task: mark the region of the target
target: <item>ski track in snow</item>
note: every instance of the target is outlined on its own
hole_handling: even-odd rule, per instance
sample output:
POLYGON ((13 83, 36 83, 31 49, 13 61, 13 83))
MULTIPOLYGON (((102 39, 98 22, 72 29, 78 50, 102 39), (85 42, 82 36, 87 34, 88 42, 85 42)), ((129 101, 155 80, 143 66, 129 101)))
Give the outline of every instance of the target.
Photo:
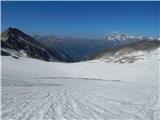
POLYGON ((117 64, 109 64, 97 61, 85 62, 71 64, 59 63, 52 63, 25 58, 20 58, 19 60, 8 57, 2 57, 2 81, 1 79, 2 86, 2 104, 1 108, 2 112, 2 120, 160 120, 159 93, 159 84, 158 78, 157 63, 153 64, 142 63, 121 65, 117 64))
MULTIPOLYGON (((66 81, 66 80, 61 79, 55 80, 57 79, 44 79, 46 80, 36 81, 42 83, 38 86, 18 86, 10 82, 10 85, 2 87, 2 118, 5 120, 13 119, 14 120, 158 120, 158 99, 159 101, 158 94, 158 86, 149 84, 120 82, 115 82, 107 81, 109 82, 97 81, 76 81, 71 79, 66 81), (43 82, 47 83, 48 81, 48 87, 45 83, 43 87, 43 82)), ((12 80, 13 83, 17 81, 12 80)))

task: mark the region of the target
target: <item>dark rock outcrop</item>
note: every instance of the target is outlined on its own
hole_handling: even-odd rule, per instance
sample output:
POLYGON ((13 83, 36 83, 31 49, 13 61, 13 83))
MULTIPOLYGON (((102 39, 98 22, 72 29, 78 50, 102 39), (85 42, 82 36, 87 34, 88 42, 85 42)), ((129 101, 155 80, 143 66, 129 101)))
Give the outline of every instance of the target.
POLYGON ((52 50, 47 47, 47 46, 42 43, 38 41, 34 38, 30 36, 15 28, 8 28, 8 29, 4 31, 1 35, 1 55, 10 55, 8 54, 15 56, 24 56, 24 55, 31 58, 34 58, 47 61, 57 61, 68 62, 72 62, 72 59, 64 53, 60 51, 57 51, 53 49, 52 50))

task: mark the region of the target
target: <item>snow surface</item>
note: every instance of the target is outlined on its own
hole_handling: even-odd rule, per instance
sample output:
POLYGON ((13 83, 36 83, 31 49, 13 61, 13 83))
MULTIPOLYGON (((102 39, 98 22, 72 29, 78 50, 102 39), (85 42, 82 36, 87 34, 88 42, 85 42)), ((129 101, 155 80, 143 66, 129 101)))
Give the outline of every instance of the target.
POLYGON ((7 56, 3 56, 2 59, 2 119, 5 120, 75 120, 160 120, 159 111, 159 94, 158 61, 157 57, 153 57, 154 59, 139 62, 131 64, 125 64, 107 63, 99 60, 87 61, 89 62, 69 63, 47 62, 34 59, 26 58, 15 59, 11 57, 7 56))
MULTIPOLYGON (((104 53, 99 57, 97 58, 100 59, 102 61, 109 63, 124 63, 122 64, 126 63, 129 64, 127 63, 142 62, 149 62, 158 64, 158 61, 160 52, 160 48, 156 48, 158 49, 148 51, 144 51, 138 50, 140 51, 136 50, 138 51, 129 52, 129 50, 127 51, 128 50, 123 50, 123 49, 117 52, 113 53, 104 53)), ((152 66, 155 67, 155 66, 156 65, 152 66)))

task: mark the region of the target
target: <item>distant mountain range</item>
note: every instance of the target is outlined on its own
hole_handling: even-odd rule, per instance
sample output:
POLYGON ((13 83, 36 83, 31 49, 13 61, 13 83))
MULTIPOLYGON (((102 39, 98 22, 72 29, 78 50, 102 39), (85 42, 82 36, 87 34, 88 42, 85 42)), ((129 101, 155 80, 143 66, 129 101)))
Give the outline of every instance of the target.
POLYGON ((37 39, 45 44, 51 49, 56 49, 62 51, 63 51, 71 57, 74 61, 78 61, 86 59, 89 56, 91 56, 100 52, 104 50, 121 46, 129 44, 136 43, 142 41, 157 41, 158 39, 153 38, 149 37, 145 37, 139 36, 140 37, 130 36, 129 35, 122 33, 112 33, 104 38, 98 39, 87 39, 83 38, 79 39, 75 38, 70 38, 59 36, 53 35, 55 36, 33 36, 37 39))
POLYGON ((91 54, 97 52, 99 50, 103 49, 107 47, 112 47, 104 40, 95 39, 75 38, 66 37, 52 36, 36 36, 35 38, 40 41, 46 45, 51 49, 55 49, 65 52, 67 54, 76 62, 80 61, 81 59, 89 54, 91 54))
POLYGON ((51 61, 72 62, 78 62, 83 60, 100 59, 104 59, 108 62, 117 62, 124 63, 124 61, 129 63, 133 62, 138 58, 136 57, 132 57, 135 56, 130 54, 133 53, 137 51, 148 51, 148 52, 153 50, 159 48, 160 44, 160 40, 149 37, 140 37, 130 36, 126 34, 120 33, 114 33, 110 35, 106 36, 106 38, 100 39, 84 39, 67 37, 52 35, 54 36, 39 36, 37 35, 32 37, 19 30, 15 28, 8 28, 8 29, 1 33, 1 55, 10 55, 16 58, 23 57, 27 57, 34 58, 47 61, 51 61))

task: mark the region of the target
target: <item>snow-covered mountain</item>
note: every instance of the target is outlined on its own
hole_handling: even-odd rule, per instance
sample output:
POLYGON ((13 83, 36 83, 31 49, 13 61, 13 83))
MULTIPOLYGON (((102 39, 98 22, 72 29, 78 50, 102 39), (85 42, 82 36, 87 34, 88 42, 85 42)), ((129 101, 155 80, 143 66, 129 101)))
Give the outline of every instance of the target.
POLYGON ((140 41, 135 43, 125 44, 127 45, 122 45, 117 47, 106 49, 96 53, 91 56, 88 57, 88 59, 98 59, 106 62, 117 63, 131 63, 136 62, 140 60, 144 60, 152 58, 154 56, 156 56, 158 60, 158 58, 160 45, 160 41, 156 40, 149 41, 145 40, 147 41, 140 41))
POLYGON ((72 59, 64 53, 60 51, 54 50, 55 49, 50 50, 47 46, 40 42, 30 36, 15 28, 8 28, 8 29, 4 31, 1 35, 1 54, 4 55, 10 55, 17 58, 20 57, 29 57, 43 60, 48 61, 61 61, 68 62, 72 61, 72 59))
MULTIPOLYGON (((159 72, 157 55, 158 56, 157 52, 160 45, 160 41, 141 41, 124 45, 119 45, 115 47, 110 47, 94 55, 97 60, 73 63, 51 62, 47 62, 39 59, 44 59, 46 54, 51 58, 57 59, 53 53, 49 52, 48 48, 39 42, 24 34, 16 29, 10 29, 2 34, 2 55, 16 54, 28 57, 22 57, 19 59, 15 59, 10 56, 2 56, 2 76, 1 81, 2 95, 1 99, 2 103, 1 108, 2 119, 5 120, 159 120, 159 114, 160 110, 159 103, 159 72), (145 62, 135 62, 132 64, 127 64, 107 63, 107 59, 111 62, 116 62, 125 63, 121 59, 121 56, 125 60, 124 56, 131 55, 126 63, 130 63, 136 59, 131 58, 137 55, 142 55, 146 56, 145 62), (113 58, 110 61, 109 57, 113 58), (36 57, 38 59, 31 59, 36 57), (147 52, 147 55, 143 54, 147 52)), ((64 58, 66 55, 61 52, 56 52, 56 56, 62 54, 60 57, 64 58)), ((83 49, 82 44, 80 46, 81 40, 77 43, 79 50, 83 49)), ((87 46, 91 45, 93 47, 92 41, 90 41, 87 46)), ((107 46, 102 40, 102 45, 107 46)), ((96 47, 97 40, 94 44, 96 47)), ((71 51, 76 50, 72 48, 71 51)), ((67 42, 63 45, 66 46, 67 42)), ((75 45, 76 41, 74 44, 69 45, 75 45)))
MULTIPOLYGON (((134 62, 138 59, 136 58, 131 59, 131 58, 136 55, 132 55, 129 52, 126 57, 126 52, 122 52, 119 56, 119 50, 117 50, 118 49, 120 49, 128 47, 132 49, 132 45, 135 46, 139 45, 139 44, 143 46, 143 44, 147 43, 147 47, 149 44, 149 46, 156 41, 157 45, 159 45, 159 40, 151 37, 145 37, 141 36, 137 37, 122 33, 113 33, 102 39, 84 39, 72 38, 54 35, 52 36, 37 36, 39 35, 34 36, 34 38, 30 36, 15 28, 10 28, 8 29, 2 33, 1 43, 2 47, 1 52, 2 55, 10 55, 17 58, 21 56, 35 58, 48 61, 54 61, 75 62, 79 62, 77 61, 92 59, 99 58, 101 59, 104 54, 108 54, 103 58, 105 58, 107 62, 115 62, 119 61, 121 63, 126 62, 126 60, 129 62, 134 62), (110 51, 114 51, 115 54, 112 53, 110 56, 110 51), (130 57, 127 56, 129 55, 130 57)), ((137 49, 133 49, 132 54, 138 51, 137 50, 137 49)))
POLYGON ((126 33, 125 33, 116 32, 112 33, 106 36, 105 40, 106 38, 106 40, 111 42, 115 45, 123 45, 131 43, 133 43, 145 40, 150 41, 157 40, 155 38, 151 37, 140 36, 136 37, 138 36, 133 36, 129 35, 126 33))
POLYGON ((131 36, 127 36, 127 34, 123 33, 116 32, 112 33, 106 37, 108 39, 106 40, 115 41, 113 40, 121 42, 119 41, 126 41, 129 37, 131 39, 135 39, 137 37, 131 36))
POLYGON ((79 38, 65 37, 61 35, 42 36, 39 36, 37 35, 33 37, 35 38, 47 45, 51 50, 52 48, 58 50, 63 51, 71 57, 72 57, 73 60, 77 62, 85 59, 86 57, 96 53, 105 49, 116 47, 128 44, 130 44, 142 41, 152 41, 157 39, 151 37, 135 36, 129 35, 125 33, 116 32, 112 33, 107 35, 106 34, 104 38, 91 39, 79 38))

